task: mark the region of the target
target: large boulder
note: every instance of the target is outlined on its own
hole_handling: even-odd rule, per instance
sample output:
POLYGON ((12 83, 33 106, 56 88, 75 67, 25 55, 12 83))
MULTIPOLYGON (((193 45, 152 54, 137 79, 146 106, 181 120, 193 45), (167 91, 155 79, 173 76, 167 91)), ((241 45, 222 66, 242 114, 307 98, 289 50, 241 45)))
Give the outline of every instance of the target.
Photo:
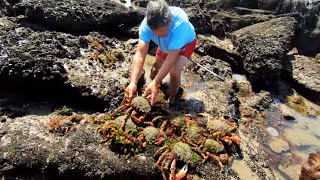
POLYGON ((243 56, 243 63, 245 71, 249 74, 249 79, 252 83, 253 88, 255 91, 266 88, 276 80, 280 78, 281 73, 283 72, 284 66, 287 62, 286 54, 293 47, 295 33, 297 25, 296 20, 292 17, 281 17, 265 22, 246 27, 237 31, 233 32, 234 37, 236 40, 237 51, 243 56))
POLYGON ((45 94, 49 96, 53 94, 59 94, 68 99, 77 100, 88 100, 88 105, 93 107, 97 106, 101 108, 114 108, 118 105, 122 98, 123 87, 128 81, 129 69, 127 68, 131 62, 125 60, 121 52, 117 52, 113 49, 122 49, 121 42, 104 37, 97 34, 92 34, 88 36, 75 37, 69 34, 50 31, 34 31, 8 19, 0 19, 0 79, 3 89, 12 87, 13 90, 32 94, 45 94))
POLYGON ((226 79, 226 81, 216 81, 208 83, 210 87, 206 88, 202 88, 194 92, 186 94, 184 98, 186 100, 182 103, 185 103, 185 108, 190 112, 196 112, 194 113, 205 112, 211 114, 212 116, 219 117, 223 116, 225 117, 229 117, 231 121, 237 122, 240 114, 239 111, 239 102, 235 94, 234 88, 235 82, 231 79, 226 79))
POLYGON ((299 94, 300 93, 313 100, 318 101, 319 104, 320 102, 320 75, 319 77, 320 71, 320 63, 316 61, 316 59, 303 56, 299 55, 295 55, 291 62, 292 62, 292 77, 297 90, 299 90, 299 94))
MULTIPOLYGON (((232 70, 229 64, 226 62, 219 59, 216 59, 212 57, 208 56, 205 56, 198 58, 194 61, 215 73, 216 74, 224 79, 227 78, 231 78, 232 74, 232 70)), ((203 68, 194 63, 189 63, 187 67, 187 69, 188 69, 200 75, 203 80, 219 80, 216 76, 212 74, 203 68)))
POLYGON ((241 56, 235 50, 234 46, 231 41, 227 39, 223 40, 221 40, 218 38, 214 36, 209 36, 209 37, 202 35, 198 35, 197 38, 197 45, 195 51, 197 53, 201 55, 208 55, 214 58, 220 59, 230 64, 233 70, 235 71, 240 70, 242 69, 241 64, 241 60, 240 62, 241 56))
POLYGON ((54 29, 61 30, 65 32, 80 33, 85 33, 91 31, 102 30, 102 31, 119 33, 120 28, 122 30, 128 27, 131 27, 138 24, 142 21, 144 14, 138 10, 128 8, 119 2, 99 0, 90 1, 80 0, 66 0, 62 1, 56 0, 21 0, 20 2, 14 5, 14 10, 17 15, 25 15, 29 21, 36 22, 46 25, 54 29))
POLYGON ((108 178, 110 175, 125 174, 129 177, 133 175, 139 175, 150 176, 154 175, 153 170, 153 160, 152 156, 147 156, 143 155, 143 158, 139 158, 131 161, 126 160, 124 157, 120 157, 109 149, 107 145, 100 143, 101 139, 97 133, 95 133, 96 129, 94 126, 87 124, 78 124, 76 131, 70 131, 67 135, 63 136, 55 133, 50 133, 48 127, 51 118, 55 116, 42 116, 30 115, 14 119, 8 119, 7 122, 0 124, 0 135, 1 139, 0 152, 0 174, 6 177, 14 176, 17 177, 21 171, 34 171, 29 176, 34 176, 35 172, 41 174, 40 168, 43 173, 52 171, 58 174, 70 175, 74 173, 81 177, 94 178, 108 178))

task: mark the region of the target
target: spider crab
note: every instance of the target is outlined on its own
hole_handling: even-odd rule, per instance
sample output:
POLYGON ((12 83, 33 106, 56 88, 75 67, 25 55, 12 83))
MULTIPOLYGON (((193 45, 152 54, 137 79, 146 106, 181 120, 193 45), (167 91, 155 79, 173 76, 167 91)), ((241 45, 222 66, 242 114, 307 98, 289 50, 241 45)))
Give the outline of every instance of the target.
POLYGON ((111 115, 111 118, 114 118, 118 113, 122 111, 126 111, 127 114, 130 114, 132 121, 133 121, 137 124, 140 124, 148 126, 154 126, 154 122, 146 121, 144 121, 144 120, 147 115, 147 114, 151 112, 151 106, 149 101, 145 98, 141 96, 137 96, 133 98, 126 98, 122 101, 121 106, 114 111, 111 115))
POLYGON ((170 179, 168 180, 180 180, 184 178, 187 174, 188 169, 188 165, 186 164, 194 164, 200 159, 196 158, 199 156, 194 152, 193 152, 191 148, 188 144, 181 142, 168 142, 167 145, 163 146, 164 147, 159 148, 155 154, 156 158, 158 155, 159 157, 157 161, 154 166, 158 169, 161 170, 163 178, 165 180, 170 179), (178 173, 176 173, 177 165, 176 165, 178 160, 182 161, 187 163, 180 169, 178 173), (168 177, 167 173, 168 175, 169 173, 169 178, 168 177), (169 168, 170 165, 170 170, 169 168))

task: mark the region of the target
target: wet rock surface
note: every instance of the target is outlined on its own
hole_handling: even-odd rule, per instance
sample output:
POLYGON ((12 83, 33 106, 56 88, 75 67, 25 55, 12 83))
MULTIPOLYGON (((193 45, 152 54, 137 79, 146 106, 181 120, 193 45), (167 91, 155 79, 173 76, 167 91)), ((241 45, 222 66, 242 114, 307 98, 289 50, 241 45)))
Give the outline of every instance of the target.
POLYGON ((320 79, 319 75, 320 71, 320 63, 316 62, 316 59, 312 58, 307 58, 309 57, 299 55, 295 55, 292 61, 292 74, 293 80, 296 85, 297 89, 302 94, 319 103, 320 103, 320 79))
POLYGON ((297 24, 295 19, 291 17, 284 17, 280 18, 277 18, 266 22, 260 23, 238 30, 233 33, 236 39, 237 49, 239 53, 243 56, 243 63, 245 71, 249 74, 249 79, 253 86, 254 90, 265 88, 270 85, 271 85, 274 79, 279 79, 281 74, 284 69, 284 66, 287 62, 285 58, 287 53, 292 47, 296 28, 297 24))

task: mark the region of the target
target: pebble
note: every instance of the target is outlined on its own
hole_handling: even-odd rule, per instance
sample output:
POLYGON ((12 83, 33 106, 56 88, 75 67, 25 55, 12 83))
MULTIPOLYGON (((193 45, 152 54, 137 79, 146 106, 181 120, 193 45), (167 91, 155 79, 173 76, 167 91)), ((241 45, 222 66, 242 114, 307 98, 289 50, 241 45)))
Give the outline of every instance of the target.
POLYGON ((279 133, 275 128, 269 127, 267 128, 266 129, 267 132, 270 136, 277 137, 279 136, 279 133))
POLYGON ((279 138, 272 140, 269 144, 270 149, 273 151, 277 153, 280 153, 285 152, 289 150, 289 144, 285 141, 281 139, 277 139, 279 138))

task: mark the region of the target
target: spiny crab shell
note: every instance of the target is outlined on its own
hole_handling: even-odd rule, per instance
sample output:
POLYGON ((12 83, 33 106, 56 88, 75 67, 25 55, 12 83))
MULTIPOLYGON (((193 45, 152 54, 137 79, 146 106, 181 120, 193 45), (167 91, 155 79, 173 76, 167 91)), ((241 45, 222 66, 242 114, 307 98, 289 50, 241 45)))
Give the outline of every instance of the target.
POLYGON ((216 154, 222 152, 224 150, 224 146, 222 145, 218 142, 212 139, 206 139, 203 145, 203 149, 204 151, 208 151, 208 152, 216 154))
POLYGON ((224 119, 225 118, 212 119, 212 118, 208 120, 207 127, 210 131, 216 131, 227 132, 231 132, 235 130, 236 128, 236 126, 234 124, 229 121, 224 119))
POLYGON ((141 96, 138 96, 134 98, 133 99, 131 103, 131 106, 137 110, 138 111, 144 113, 149 113, 151 110, 151 106, 149 101, 145 98, 141 96))

